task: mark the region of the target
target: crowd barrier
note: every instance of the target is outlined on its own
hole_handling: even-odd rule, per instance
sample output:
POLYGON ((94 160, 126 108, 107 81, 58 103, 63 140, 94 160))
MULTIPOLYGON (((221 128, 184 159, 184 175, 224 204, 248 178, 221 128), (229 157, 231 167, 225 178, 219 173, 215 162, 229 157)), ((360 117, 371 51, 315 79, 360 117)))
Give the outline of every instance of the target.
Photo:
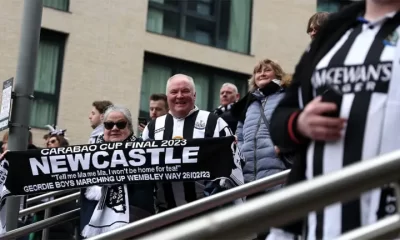
MULTIPOLYGON (((270 227, 278 227, 286 223, 302 218, 312 211, 318 210, 330 204, 337 202, 351 200, 366 191, 392 182, 397 183, 400 179, 399 171, 400 167, 400 150, 370 160, 351 165, 339 171, 319 177, 309 181, 305 181, 259 197, 240 205, 213 212, 205 215, 149 234, 135 239, 150 240, 209 239, 240 239, 254 233, 261 232, 270 227)), ((399 212, 393 216, 389 217, 374 224, 355 230, 344 235, 342 239, 387 239, 388 234, 398 234, 400 222, 399 212)), ((396 191, 397 199, 400 199, 398 188, 396 183, 396 191)), ((98 236, 96 239, 109 239, 98 236)), ((112 231, 108 235, 113 235, 112 231)))
MULTIPOLYGON (((249 195, 257 193, 280 184, 284 184, 290 171, 287 170, 268 177, 210 196, 159 214, 154 215, 145 219, 131 223, 114 231, 99 235, 89 239, 122 239, 150 232, 157 228, 166 226, 203 212, 231 202, 237 199, 245 197, 249 195)), ((72 220, 77 218, 80 210, 78 209, 31 224, 8 232, 0 236, 0 239, 5 240, 12 239, 18 237, 56 225, 63 222, 72 220)), ((79 192, 25 209, 20 211, 20 216, 44 210, 79 198, 79 192)), ((52 192, 52 194, 47 193, 37 197, 37 199, 44 199, 53 196, 54 193, 61 194, 58 192, 52 192)))

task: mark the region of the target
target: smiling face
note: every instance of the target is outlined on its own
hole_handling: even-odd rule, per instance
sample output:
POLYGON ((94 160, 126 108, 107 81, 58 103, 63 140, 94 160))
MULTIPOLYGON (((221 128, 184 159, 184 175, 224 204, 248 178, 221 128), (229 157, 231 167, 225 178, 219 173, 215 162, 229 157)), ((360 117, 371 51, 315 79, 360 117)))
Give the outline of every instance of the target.
POLYGON ((186 117, 193 108, 194 108, 196 95, 193 86, 186 76, 182 75, 178 75, 170 80, 167 90, 167 98, 169 107, 171 112, 173 116, 180 118, 186 117))
POLYGON ((259 68, 257 72, 256 71, 254 76, 255 82, 255 83, 259 89, 264 87, 274 79, 276 79, 276 75, 275 72, 270 64, 268 64, 264 66, 259 68))
POLYGON ((104 140, 107 142, 114 142, 123 141, 128 138, 131 133, 131 132, 128 126, 128 122, 123 113, 116 111, 112 111, 114 112, 110 112, 106 119, 104 121, 104 140))

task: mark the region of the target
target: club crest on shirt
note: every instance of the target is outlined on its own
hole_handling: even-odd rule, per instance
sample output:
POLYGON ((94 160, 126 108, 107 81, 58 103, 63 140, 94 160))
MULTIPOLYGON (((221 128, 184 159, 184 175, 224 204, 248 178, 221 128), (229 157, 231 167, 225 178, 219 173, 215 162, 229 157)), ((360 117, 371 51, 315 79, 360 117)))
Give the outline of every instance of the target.
POLYGON ((399 38, 399 35, 397 31, 396 30, 390 34, 383 40, 383 44, 386 45, 392 46, 396 46, 399 38))
POLYGON ((203 121, 202 120, 195 122, 195 127, 194 125, 195 128, 200 130, 205 129, 206 125, 207 124, 203 121))

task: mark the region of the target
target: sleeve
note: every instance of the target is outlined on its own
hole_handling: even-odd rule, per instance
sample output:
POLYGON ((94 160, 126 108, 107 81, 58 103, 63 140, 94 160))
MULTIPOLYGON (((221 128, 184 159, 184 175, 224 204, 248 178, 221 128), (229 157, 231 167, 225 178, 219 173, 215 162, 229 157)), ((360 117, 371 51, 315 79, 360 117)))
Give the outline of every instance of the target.
MULTIPOLYGON (((294 149, 300 154, 300 158, 294 161, 287 181, 287 185, 292 185, 305 179, 306 160, 306 147, 309 140, 298 134, 296 127, 297 119, 303 108, 303 103, 300 74, 306 64, 310 64, 308 60, 307 51, 302 57, 299 63, 296 67, 292 83, 287 90, 284 97, 275 109, 270 120, 270 128, 271 139, 275 145, 281 148, 290 149, 294 149)), ((302 220, 292 222, 280 227, 282 229, 286 232, 294 234, 301 234, 303 227, 306 222, 302 220)))
POLYGON ((275 145, 283 148, 292 149, 296 148, 300 145, 308 143, 308 139, 304 138, 297 132, 296 125, 297 119, 303 108, 302 103, 303 101, 301 93, 301 82, 299 74, 301 68, 301 64, 306 58, 307 53, 303 55, 303 56, 296 68, 292 83, 287 90, 284 97, 275 109, 272 115, 270 122, 270 130, 271 138, 275 145))
POLYGON ((227 123, 220 117, 218 117, 215 130, 214 133, 214 137, 218 137, 233 136, 233 134, 227 123))
POLYGON ((243 144, 243 123, 240 121, 239 121, 237 126, 236 133, 238 143, 238 147, 241 148, 243 144))
POLYGON ((149 133, 148 124, 144 129, 142 133, 142 137, 143 141, 145 141, 149 140, 149 133))

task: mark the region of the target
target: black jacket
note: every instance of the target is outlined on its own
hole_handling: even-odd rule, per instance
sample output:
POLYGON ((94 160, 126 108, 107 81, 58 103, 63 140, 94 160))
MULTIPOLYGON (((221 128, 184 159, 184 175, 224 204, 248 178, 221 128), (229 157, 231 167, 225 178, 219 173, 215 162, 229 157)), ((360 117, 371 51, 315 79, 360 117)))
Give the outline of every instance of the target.
MULTIPOLYGON (((287 89, 286 94, 272 115, 270 131, 272 140, 276 145, 291 149, 296 148, 299 152, 301 156, 299 160, 294 162, 287 183, 290 185, 305 180, 306 161, 306 153, 309 140, 300 136, 296 131, 296 118, 291 119, 292 127, 294 133, 300 142, 293 141, 289 134, 289 119, 297 112, 301 111, 299 104, 299 97, 301 98, 305 107, 313 98, 313 89, 310 80, 317 64, 346 32, 357 24, 357 17, 365 11, 365 2, 363 1, 351 5, 338 13, 332 14, 325 24, 324 24, 311 44, 309 50, 304 53, 296 67, 291 86, 287 89), (299 96, 299 91, 301 85, 301 96, 299 96)), ((298 222, 292 225, 288 225, 284 227, 285 230, 297 234, 301 234, 302 230, 302 223, 298 222)))

